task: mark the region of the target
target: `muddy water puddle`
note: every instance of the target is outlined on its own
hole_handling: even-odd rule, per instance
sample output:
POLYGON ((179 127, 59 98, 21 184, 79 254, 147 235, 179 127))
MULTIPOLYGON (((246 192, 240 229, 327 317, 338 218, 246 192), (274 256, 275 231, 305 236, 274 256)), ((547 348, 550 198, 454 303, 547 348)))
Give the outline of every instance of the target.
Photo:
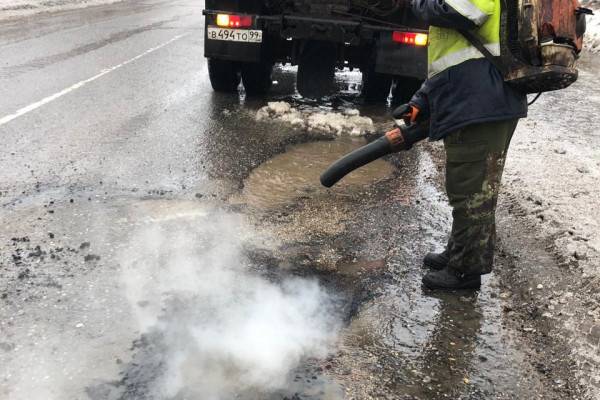
POLYGON ((389 162, 378 160, 366 166, 351 173, 331 189, 326 189, 319 183, 319 176, 326 168, 341 157, 366 144, 365 139, 355 138, 341 138, 336 140, 313 142, 292 146, 284 153, 274 157, 253 170, 244 183, 244 187, 240 196, 234 199, 233 203, 243 203, 260 208, 274 208, 290 204, 304 197, 316 197, 329 192, 344 196, 351 196, 368 185, 376 183, 392 175, 394 168, 389 162))

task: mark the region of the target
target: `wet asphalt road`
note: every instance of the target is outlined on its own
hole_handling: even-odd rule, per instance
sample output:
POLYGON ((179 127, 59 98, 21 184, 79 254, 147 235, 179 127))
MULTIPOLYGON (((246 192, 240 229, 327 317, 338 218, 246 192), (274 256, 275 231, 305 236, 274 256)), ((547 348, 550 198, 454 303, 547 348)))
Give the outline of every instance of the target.
POLYGON ((140 182, 164 189, 200 185, 206 176, 199 170, 198 153, 194 150, 204 133, 210 131, 210 115, 214 106, 210 93, 202 53, 202 2, 158 2, 134 2, 103 8, 39 17, 3 24, 0 29, 2 61, 0 109, 3 117, 17 113, 105 71, 131 61, 80 87, 0 126, 3 136, 16 138, 5 144, 1 162, 12 167, 2 169, 2 186, 8 192, 3 198, 3 203, 12 202, 24 193, 30 195, 38 184, 44 191, 70 188, 95 188, 101 181, 117 190, 129 190, 140 182), (174 165, 175 159, 188 161, 174 165))
MULTIPOLYGON (((419 256, 443 243, 449 214, 439 190, 434 148, 391 160, 395 171, 377 185, 367 180, 349 188, 328 192, 309 185, 283 201, 275 198, 271 207, 251 202, 244 193, 267 194, 287 183, 252 178, 271 175, 265 162, 293 146, 318 139, 325 145, 317 157, 329 161, 328 135, 296 131, 284 125, 256 121, 254 115, 267 100, 212 94, 203 57, 202 2, 183 1, 127 2, 0 23, 0 137, 4 138, 0 161, 0 217, 0 399, 308 399, 569 398, 544 386, 543 377, 527 364, 518 340, 502 321, 502 293, 491 276, 479 296, 430 296, 420 288, 419 256), (306 283, 285 283, 288 275, 318 280, 323 288, 316 292, 306 283), (256 328, 251 322, 264 317, 264 326, 256 328), (333 339, 323 332, 338 332, 333 339)), ((356 100, 356 76, 343 77, 347 95, 333 102, 358 107, 381 127, 386 123, 385 109, 362 106, 356 100)), ((282 69, 270 97, 304 104, 294 96, 293 73, 282 69)), ((297 171, 303 167, 283 158, 277 165, 297 171)))
MULTIPOLYGON (((7 139, 0 155, 0 186, 3 224, 0 278, 1 284, 0 399, 172 398, 181 393, 227 397, 234 386, 210 384, 170 385, 162 381, 178 351, 172 339, 189 333, 203 316, 188 318, 165 298, 167 293, 184 289, 195 271, 190 265, 222 265, 213 260, 211 251, 187 254, 212 238, 226 236, 214 245, 220 260, 236 254, 243 222, 218 217, 230 194, 238 190, 250 170, 285 149, 285 145, 309 139, 293 132, 254 123, 253 105, 234 96, 217 96, 211 92, 202 51, 202 2, 131 2, 0 23, 1 82, 0 134, 7 139), (157 321, 165 319, 174 321, 164 332, 157 321), (226 118, 223 111, 236 109, 240 113, 226 118), (233 241, 234 249, 219 246, 233 241), (151 255, 160 247, 158 260, 151 255)), ((298 355, 294 346, 275 362, 277 378, 298 355)), ((263 303, 252 306, 252 289, 240 304, 259 311, 263 303)), ((286 93, 294 93, 285 74, 280 74, 281 88, 286 93)), ((236 306, 227 302, 206 309, 213 313, 236 306)), ((201 274, 193 283, 194 294, 208 278, 201 274)), ((237 268, 252 263, 237 255, 232 263, 237 268)), ((195 359, 204 360, 227 356, 219 354, 210 357, 201 352, 195 359)), ((228 321, 237 326, 248 321, 243 318, 228 321)), ((210 363, 211 371, 224 362, 210 363)), ((281 294, 292 303, 297 297, 281 294)), ((275 373, 268 369, 262 375, 269 377, 275 373)), ((217 274, 226 282, 230 274, 217 274)), ((251 289, 267 284, 259 280, 251 289)), ((231 285, 215 286, 229 291, 231 285)), ((243 347, 258 347, 253 341, 243 347)), ((191 347, 185 353, 198 353, 191 347)), ((292 331, 305 329, 303 324, 292 331)))

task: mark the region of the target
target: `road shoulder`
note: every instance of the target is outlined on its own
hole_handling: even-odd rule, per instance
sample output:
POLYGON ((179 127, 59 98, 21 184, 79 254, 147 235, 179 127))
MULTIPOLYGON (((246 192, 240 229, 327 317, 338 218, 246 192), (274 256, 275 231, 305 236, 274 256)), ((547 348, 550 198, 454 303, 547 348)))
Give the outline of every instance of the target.
POLYGON ((35 0, 9 0, 1 2, 0 11, 0 21, 10 19, 14 19, 33 16, 34 14, 71 10, 84 8, 94 6, 110 4, 120 2, 125 0, 61 0, 57 1, 35 0))
POLYGON ((550 238, 541 235, 534 222, 528 219, 527 211, 521 207, 511 193, 504 193, 497 215, 499 242, 496 259, 496 270, 502 290, 501 296, 505 301, 503 312, 505 324, 513 327, 513 331, 517 333, 532 367, 547 379, 547 383, 561 398, 588 399, 598 398, 598 340, 600 329, 588 311, 596 306, 591 298, 583 296, 582 288, 586 288, 586 281, 581 271, 577 266, 564 263, 550 238))

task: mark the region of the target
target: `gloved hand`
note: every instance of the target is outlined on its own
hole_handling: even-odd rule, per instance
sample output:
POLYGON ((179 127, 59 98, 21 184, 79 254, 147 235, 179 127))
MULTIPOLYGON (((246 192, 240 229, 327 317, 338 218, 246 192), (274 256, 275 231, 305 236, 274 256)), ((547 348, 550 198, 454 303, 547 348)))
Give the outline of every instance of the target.
POLYGON ((392 113, 393 118, 396 120, 402 119, 408 126, 417 122, 419 118, 420 110, 417 106, 410 104, 403 104, 395 109, 392 113))
POLYGON ((416 143, 428 137, 429 133, 429 125, 427 121, 426 122, 410 124, 401 128, 398 127, 390 131, 386 132, 385 137, 394 151, 409 150, 416 143))

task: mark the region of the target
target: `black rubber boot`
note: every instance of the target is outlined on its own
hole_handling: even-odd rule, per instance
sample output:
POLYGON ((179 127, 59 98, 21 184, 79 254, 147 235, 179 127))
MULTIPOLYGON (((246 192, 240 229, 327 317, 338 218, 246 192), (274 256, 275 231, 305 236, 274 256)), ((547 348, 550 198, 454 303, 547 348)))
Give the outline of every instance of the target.
POLYGON ((433 270, 440 270, 446 267, 449 261, 449 258, 446 251, 440 253, 428 253, 424 258, 423 262, 424 266, 431 268, 433 270))
POLYGON ((423 278, 422 281, 425 286, 430 289, 445 289, 449 290, 468 289, 479 289, 481 285, 481 276, 477 275, 465 276, 457 272, 446 267, 440 270, 428 272, 423 278))

